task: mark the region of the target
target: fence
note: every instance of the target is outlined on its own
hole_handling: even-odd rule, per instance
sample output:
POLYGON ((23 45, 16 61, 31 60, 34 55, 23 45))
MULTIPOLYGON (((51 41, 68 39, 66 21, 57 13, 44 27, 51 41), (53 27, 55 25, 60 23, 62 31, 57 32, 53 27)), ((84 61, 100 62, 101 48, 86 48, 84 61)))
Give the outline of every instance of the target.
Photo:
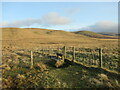
POLYGON ((118 64, 119 60, 118 53, 112 53, 109 49, 95 48, 97 49, 83 48, 67 47, 63 46, 65 47, 50 48, 52 47, 46 48, 44 48, 40 50, 35 51, 31 51, 31 68, 33 68, 33 64, 34 60, 33 55, 34 53, 38 53, 39 55, 48 56, 56 56, 56 53, 61 53, 63 55, 64 59, 67 59, 74 62, 75 61, 80 63, 84 65, 90 66, 94 66, 102 68, 104 68, 115 71, 119 72, 118 64))

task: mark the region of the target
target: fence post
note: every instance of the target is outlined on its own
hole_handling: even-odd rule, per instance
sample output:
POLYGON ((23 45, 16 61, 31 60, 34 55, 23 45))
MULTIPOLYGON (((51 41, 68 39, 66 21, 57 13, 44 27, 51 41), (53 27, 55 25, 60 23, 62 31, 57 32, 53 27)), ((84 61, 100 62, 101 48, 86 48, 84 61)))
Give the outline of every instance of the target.
POLYGON ((33 66, 33 52, 31 50, 31 67, 30 67, 32 70, 33 66))
POLYGON ((49 54, 49 49, 48 46, 46 51, 47 57, 49 54))
POLYGON ((63 60, 66 59, 66 46, 64 46, 63 49, 63 56, 64 54, 63 59, 63 60))
POLYGON ((42 49, 43 55, 45 55, 44 48, 42 49))
POLYGON ((80 48, 78 49, 79 57, 80 59, 80 55, 81 51, 80 48))
POLYGON ((75 47, 73 47, 73 56, 72 60, 74 63, 75 57, 75 47))
POLYGON ((41 50, 41 54, 43 55, 44 54, 43 51, 43 47, 41 50))
POLYGON ((50 56, 51 54, 51 47, 49 45, 48 49, 49 47, 49 51, 48 52, 50 56))
POLYGON ((53 46, 50 50, 51 52, 51 56, 53 56, 54 51, 53 46))
POLYGON ((99 67, 103 68, 102 67, 102 48, 100 48, 99 51, 99 62, 100 60, 99 67))

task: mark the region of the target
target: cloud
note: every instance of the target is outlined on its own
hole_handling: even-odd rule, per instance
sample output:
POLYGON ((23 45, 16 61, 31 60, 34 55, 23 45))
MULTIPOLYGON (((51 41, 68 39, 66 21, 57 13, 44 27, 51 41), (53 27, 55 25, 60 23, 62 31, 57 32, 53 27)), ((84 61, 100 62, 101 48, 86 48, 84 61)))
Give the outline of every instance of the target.
POLYGON ((3 22, 2 25, 3 27, 7 27, 5 26, 10 27, 19 27, 26 26, 30 26, 34 24, 40 24, 41 23, 40 19, 36 19, 30 18, 28 19, 23 20, 19 20, 9 23, 11 22, 3 22))
POLYGON ((74 15, 80 12, 80 8, 67 8, 66 7, 65 12, 70 15, 74 15))
POLYGON ((97 22, 96 24, 86 27, 85 27, 80 30, 84 30, 82 29, 86 30, 89 30, 97 32, 118 32, 118 24, 111 21, 99 21, 101 22, 97 22))
POLYGON ((42 21, 44 25, 45 24, 46 26, 46 24, 51 25, 63 25, 68 24, 72 21, 67 17, 61 16, 57 13, 55 12, 51 12, 53 13, 48 13, 48 14, 42 17, 42 21))
POLYGON ((39 19, 31 18, 23 20, 19 20, 12 22, 4 22, 2 23, 2 27, 19 27, 30 26, 36 24, 42 26, 49 26, 54 25, 52 26, 57 25, 65 25, 70 23, 72 21, 67 17, 65 17, 58 14, 60 13, 53 12, 51 13, 47 13, 49 14, 45 15, 39 19))

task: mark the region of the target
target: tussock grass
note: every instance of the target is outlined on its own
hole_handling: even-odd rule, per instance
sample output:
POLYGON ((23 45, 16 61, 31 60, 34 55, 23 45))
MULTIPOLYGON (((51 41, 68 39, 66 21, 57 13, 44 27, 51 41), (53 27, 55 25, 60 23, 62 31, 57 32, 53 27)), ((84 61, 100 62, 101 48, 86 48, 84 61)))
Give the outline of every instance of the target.
MULTIPOLYGON (((26 28, 27 29, 13 28, 6 28, 2 29, 2 52, 3 55, 2 60, 2 64, 6 67, 11 67, 8 69, 3 69, 2 72, 2 78, 3 82, 2 84, 3 88, 89 88, 114 87, 112 88, 120 87, 120 82, 117 77, 109 75, 104 72, 103 71, 101 76, 101 72, 87 69, 75 64, 73 64, 70 62, 64 61, 68 64, 60 68, 57 68, 52 66, 53 62, 52 61, 49 57, 40 55, 36 53, 34 53, 34 68, 30 70, 30 53, 28 52, 31 50, 37 50, 47 48, 51 46, 50 48, 57 47, 69 46, 73 46, 81 48, 97 48, 99 47, 118 50, 118 40, 116 39, 106 39, 94 38, 83 35, 80 35, 69 32, 53 30, 39 29, 34 28, 30 29, 26 28), (22 50, 20 52, 16 51, 18 50, 22 50), (25 50, 30 50, 29 51, 25 51, 25 50)), ((57 64, 59 65, 60 64, 61 66, 61 63, 57 64)), ((1 65, 0 68, 2 67, 1 65)))

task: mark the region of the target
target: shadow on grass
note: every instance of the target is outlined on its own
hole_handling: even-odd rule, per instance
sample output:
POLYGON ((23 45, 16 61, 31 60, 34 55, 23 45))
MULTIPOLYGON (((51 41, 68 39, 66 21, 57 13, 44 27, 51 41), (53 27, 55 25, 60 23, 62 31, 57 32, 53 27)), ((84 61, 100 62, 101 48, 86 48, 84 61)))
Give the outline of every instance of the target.
MULTIPOLYGON (((95 67, 86 66, 79 63, 73 62, 72 61, 73 65, 80 66, 81 68, 89 70, 90 72, 103 73, 108 75, 112 77, 113 78, 119 78, 120 76, 120 74, 113 72, 103 68, 95 67)), ((68 61, 69 61, 69 60, 68 59, 68 61)))
POLYGON ((54 60, 50 60, 45 63, 46 64, 50 67, 57 68, 55 69, 60 68, 66 68, 70 66, 71 65, 73 65, 73 62, 66 59, 65 58, 64 63, 62 66, 58 67, 55 66, 56 61, 54 60))
POLYGON ((30 58, 30 55, 19 53, 15 53, 21 56, 25 56, 30 58))
MULTIPOLYGON (((95 72, 96 74, 103 73, 108 75, 113 78, 117 78, 117 80, 119 76, 120 78, 120 74, 118 73, 113 72, 103 68, 96 67, 92 67, 88 66, 75 62, 73 62, 67 59, 64 60, 64 64, 62 66, 58 67, 55 66, 56 61, 52 59, 50 61, 49 59, 46 63, 45 61, 45 64, 54 69, 61 68, 66 68, 70 66, 70 65, 74 66, 78 66, 83 69, 88 70, 90 72, 95 72)), ((51 56, 47 57, 50 58, 51 58, 51 56)), ((57 58, 55 56, 52 57, 57 58)))

